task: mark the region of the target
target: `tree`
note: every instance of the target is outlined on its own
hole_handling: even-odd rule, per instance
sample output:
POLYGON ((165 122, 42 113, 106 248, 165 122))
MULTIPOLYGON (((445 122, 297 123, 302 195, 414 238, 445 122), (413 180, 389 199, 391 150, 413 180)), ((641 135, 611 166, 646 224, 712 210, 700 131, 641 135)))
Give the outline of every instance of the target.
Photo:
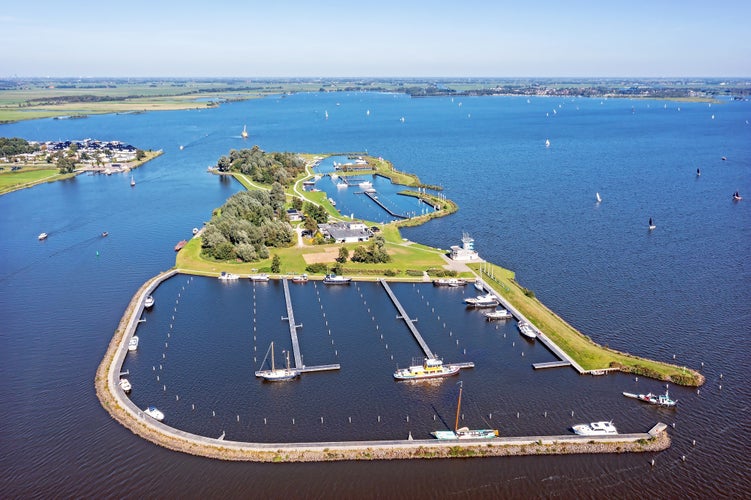
POLYGON ((311 217, 307 217, 304 222, 304 228, 310 232, 312 236, 313 235, 317 232, 318 228, 318 227, 317 223, 315 219, 311 217))
POLYGON ((302 209, 303 205, 303 200, 300 198, 295 196, 292 200, 292 208, 298 211, 302 209))
POLYGON ((144 151, 140 149, 137 149, 136 152, 136 157, 135 155, 136 160, 142 160, 146 155, 144 151))
POLYGON ((339 250, 339 254, 337 258, 335 259, 338 263, 342 264, 346 263, 349 257, 349 252, 347 248, 343 246, 341 246, 339 250))
POLYGON ((283 188, 282 184, 278 182, 274 182, 271 188, 270 193, 270 199, 274 210, 279 211, 282 209, 286 201, 286 195, 283 188))
POLYGON ((271 265, 271 272, 274 273, 279 273, 281 268, 281 262, 279 256, 276 254, 274 254, 271 265))
POLYGON ((58 159, 56 165, 59 170, 59 173, 63 174, 72 173, 75 168, 75 163, 71 159, 61 155, 58 159))

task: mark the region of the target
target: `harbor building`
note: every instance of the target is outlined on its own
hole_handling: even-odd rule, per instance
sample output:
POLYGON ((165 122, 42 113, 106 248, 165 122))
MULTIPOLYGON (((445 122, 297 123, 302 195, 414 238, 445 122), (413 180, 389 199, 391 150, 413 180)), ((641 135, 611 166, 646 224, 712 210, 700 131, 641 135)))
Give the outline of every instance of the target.
POLYGON ((458 261, 471 261, 480 260, 479 254, 474 249, 474 239, 465 232, 463 234, 461 247, 457 245, 451 246, 450 259, 458 261))

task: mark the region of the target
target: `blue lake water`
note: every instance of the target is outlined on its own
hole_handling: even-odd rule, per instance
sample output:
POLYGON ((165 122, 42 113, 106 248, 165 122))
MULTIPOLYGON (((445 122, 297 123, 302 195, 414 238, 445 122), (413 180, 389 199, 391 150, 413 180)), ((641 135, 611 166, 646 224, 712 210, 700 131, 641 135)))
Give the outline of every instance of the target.
MULTIPOLYGON (((504 97, 415 99, 393 94, 315 93, 223 104, 217 109, 92 117, 80 120, 40 120, 0 126, 0 135, 34 140, 98 138, 166 152, 134 173, 137 185, 131 189, 128 176, 85 176, 0 196, 0 435, 3 496, 205 496, 212 495, 317 496, 426 497, 573 496, 748 496, 751 486, 746 464, 751 394, 744 375, 750 367, 751 281, 751 106, 748 102, 684 103, 653 101, 504 97), (678 411, 658 410, 621 397, 621 391, 662 391, 661 383, 622 375, 584 378, 567 369, 534 372, 531 362, 552 360, 550 352, 521 338, 512 323, 488 323, 461 305, 461 296, 472 292, 401 283, 393 287, 431 346, 447 360, 473 360, 478 367, 431 386, 394 383, 391 373, 421 354, 382 289, 371 283, 331 290, 312 283, 290 286, 306 364, 341 363, 341 372, 310 374, 290 384, 263 384, 252 376, 273 339, 279 363, 289 344, 281 284, 222 284, 216 280, 178 276, 159 287, 156 305, 139 328, 140 350, 126 359, 137 405, 158 404, 175 426, 211 436, 264 441, 421 437, 453 418, 457 380, 466 384, 465 423, 476 428, 490 424, 508 435, 565 433, 572 423, 612 418, 621 431, 642 431, 658 420, 671 424, 672 448, 656 455, 497 458, 480 460, 266 465, 222 463, 174 453, 146 443, 111 420, 94 395, 93 375, 132 293, 149 277, 174 265, 174 245, 241 186, 205 172, 223 153, 256 144, 266 151, 365 151, 442 188, 461 208, 455 215, 403 231, 403 237, 444 249, 459 242, 463 230, 471 234, 482 257, 517 271, 517 280, 568 321, 601 344, 701 369, 708 381, 700 391, 670 386, 671 395, 680 400, 678 411), (741 203, 730 201, 735 189, 747 196, 741 203), (42 230, 51 234, 45 242, 35 240, 42 230), (239 137, 245 123, 251 138, 239 137), (658 228, 646 230, 651 216, 658 228)), ((354 187, 340 190, 325 177, 319 182, 343 212, 380 221, 384 213, 354 187)), ((375 178, 374 187, 401 203, 416 204, 416 200, 396 196, 386 180, 375 178)))

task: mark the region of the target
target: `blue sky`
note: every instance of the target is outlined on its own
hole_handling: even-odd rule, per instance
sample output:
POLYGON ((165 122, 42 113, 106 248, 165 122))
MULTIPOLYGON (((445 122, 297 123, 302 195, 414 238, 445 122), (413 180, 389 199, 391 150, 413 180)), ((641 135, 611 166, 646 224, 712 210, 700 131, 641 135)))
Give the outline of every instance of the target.
POLYGON ((665 77, 682 76, 751 76, 750 1, 729 0, 721 2, 634 0, 628 2, 464 0, 452 1, 300 1, 296 0, 258 1, 137 0, 120 2, 26 0, 7 3, 0 12, 0 76, 235 76, 244 77, 339 76, 417 76, 576 77, 599 76, 665 77))

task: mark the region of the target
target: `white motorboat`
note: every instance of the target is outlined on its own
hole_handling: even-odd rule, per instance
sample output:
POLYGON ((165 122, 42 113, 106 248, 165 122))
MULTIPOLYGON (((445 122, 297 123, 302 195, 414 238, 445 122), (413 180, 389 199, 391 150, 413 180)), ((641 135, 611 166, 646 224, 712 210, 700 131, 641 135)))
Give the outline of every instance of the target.
POLYGON ((38 240, 43 241, 41 240, 45 240, 48 236, 49 235, 45 232, 43 232, 38 235, 38 240))
POLYGON ((128 393, 131 391, 132 387, 130 383, 127 379, 123 378, 119 380, 119 385, 122 390, 126 393, 128 393))
POLYGON ((262 274, 258 274, 250 275, 250 280, 254 282, 268 282, 269 280, 269 276, 264 273, 260 273, 262 274))
POLYGON ((328 284, 348 284, 351 282, 352 278, 337 275, 333 274, 329 274, 324 277, 323 283, 328 284))
POLYGON ((590 436, 607 435, 614 435, 618 434, 616 427, 613 425, 612 421, 602 421, 598 422, 593 422, 589 424, 577 424, 572 427, 573 432, 578 435, 590 436))
POLYGON ((517 325, 518 329, 522 335, 526 336, 525 337, 533 339, 536 338, 536 333, 532 325, 525 321, 520 321, 517 325))
POLYGON ((485 307, 496 307, 499 303, 496 297, 491 293, 486 294, 475 297, 466 298, 464 301, 468 306, 480 308, 485 307))
POLYGON ((596 192, 596 199, 597 203, 601 203, 602 199, 599 193, 600 192, 596 192))
POLYGON ((240 275, 229 273, 222 271, 218 279, 222 281, 231 281, 238 280, 240 275))
POLYGON ((372 182, 368 181, 363 181, 358 184, 359 187, 365 189, 372 188, 372 182))
POLYGON ((451 278, 439 278, 433 281, 433 286, 444 286, 455 287, 464 286, 468 283, 463 279, 451 278))
POLYGON ((194 235, 198 234, 199 230, 197 227, 194 227, 192 230, 192 234, 194 235))
POLYGON ((164 418, 164 414, 154 406, 149 406, 148 408, 144 410, 144 414, 148 415, 156 420, 161 422, 164 418))
POLYGON ((152 295, 148 295, 150 296, 147 296, 144 302, 144 307, 148 309, 149 308, 150 308, 154 305, 155 301, 152 295))
POLYGON ((134 335, 129 341, 128 346, 128 350, 131 351, 136 351, 138 347, 139 341, 139 337, 134 335))
POLYGON ((485 318, 489 321, 496 320, 501 320, 510 319, 514 317, 508 310, 504 309, 498 309, 484 314, 485 318))

